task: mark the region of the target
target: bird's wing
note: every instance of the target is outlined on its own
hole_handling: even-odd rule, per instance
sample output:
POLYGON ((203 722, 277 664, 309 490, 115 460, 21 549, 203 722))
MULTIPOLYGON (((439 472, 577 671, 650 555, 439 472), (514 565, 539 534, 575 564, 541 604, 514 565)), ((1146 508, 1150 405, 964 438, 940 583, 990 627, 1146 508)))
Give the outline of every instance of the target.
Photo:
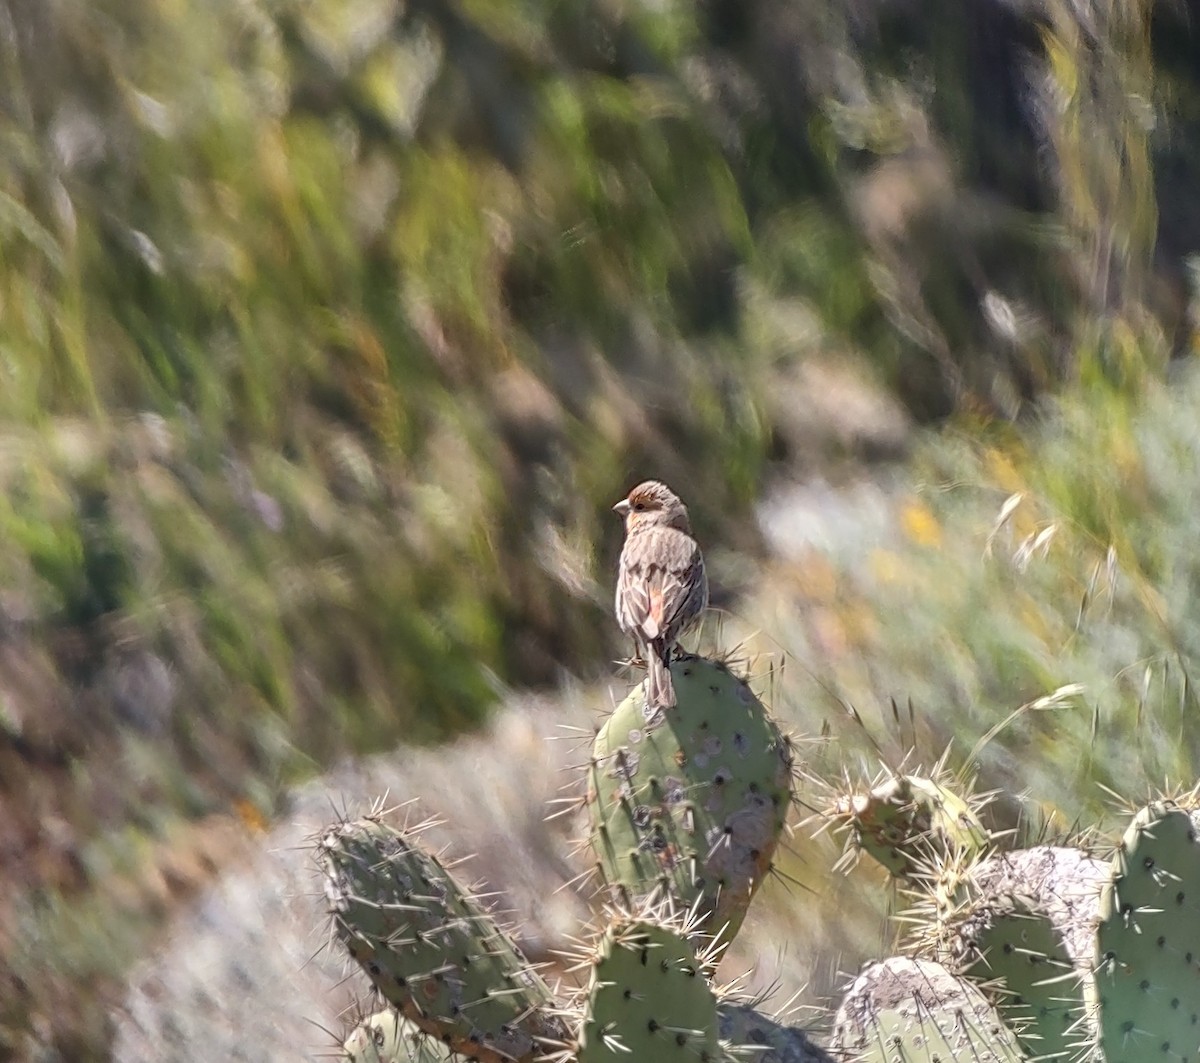
POLYGON ((653 617, 649 583, 646 578, 646 565, 636 558, 623 555, 616 600, 616 609, 618 622, 623 631, 647 639, 657 637, 657 625, 653 617))
POLYGON ((695 578, 704 572, 698 544, 689 536, 673 528, 653 528, 630 540, 623 555, 620 581, 622 592, 618 594, 618 619, 623 629, 637 633, 647 640, 657 639, 672 629, 695 589, 695 578))

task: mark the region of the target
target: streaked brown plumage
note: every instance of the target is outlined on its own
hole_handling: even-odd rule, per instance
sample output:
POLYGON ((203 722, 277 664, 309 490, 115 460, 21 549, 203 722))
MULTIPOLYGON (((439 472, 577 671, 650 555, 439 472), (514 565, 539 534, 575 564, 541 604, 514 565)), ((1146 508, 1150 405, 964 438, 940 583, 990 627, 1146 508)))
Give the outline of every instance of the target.
POLYGON ((626 498, 612 508, 625 519, 626 537, 620 558, 615 601, 616 618, 623 632, 634 638, 639 654, 647 660, 647 702, 653 708, 670 708, 676 701, 669 668, 670 656, 680 637, 698 621, 708 604, 708 585, 701 550, 691 534, 687 508, 671 490, 659 481, 646 481, 634 487, 626 498))

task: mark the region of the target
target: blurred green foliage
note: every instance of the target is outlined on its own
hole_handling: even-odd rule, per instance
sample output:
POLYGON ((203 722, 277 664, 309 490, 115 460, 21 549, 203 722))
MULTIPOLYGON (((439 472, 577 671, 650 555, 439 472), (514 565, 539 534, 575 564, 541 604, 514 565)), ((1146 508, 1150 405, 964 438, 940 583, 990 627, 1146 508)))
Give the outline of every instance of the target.
POLYGON ((1024 793, 1056 830, 1109 817, 1112 792, 1136 800, 1166 780, 1191 781, 1200 750, 1196 672, 1200 662, 1200 619, 1193 605, 1197 574, 1189 520, 1200 457, 1194 410, 1200 395, 1200 376, 1193 369, 1170 387, 1154 383, 1136 403, 1108 388, 1062 400, 1034 440, 1008 432, 942 434, 914 455, 918 473, 889 505, 887 531, 857 564, 845 565, 816 554, 794 558, 747 611, 768 636, 759 648, 789 659, 777 690, 811 731, 832 718, 845 742, 830 748, 830 759, 843 764, 850 748, 865 749, 868 775, 881 752, 898 761, 913 744, 930 763, 953 740, 952 768, 974 755, 985 786, 1003 788, 1009 816, 1024 793), (853 706, 866 728, 850 723, 845 707, 853 706))
MULTIPOLYGON (((842 359, 898 396, 920 421, 955 414, 972 440, 1002 434, 1055 389, 1074 397, 1012 481, 1087 545, 1067 583, 1078 590, 1107 549, 1149 589, 1179 575, 1184 483, 1161 487, 1179 522, 1147 527, 1141 455, 1177 447, 1154 412, 1165 361, 1194 344, 1185 258, 1200 248, 1197 41, 1175 11, 1127 0, 1086 10, 1054 0, 1024 16, 997 0, 939 3, 934 10, 778 0, 589 4, 471 0, 0 0, 0 649, 0 843, 12 878, 0 920, 0 1050, 18 1054, 36 1038, 77 1060, 104 1057, 103 987, 135 956, 143 932, 68 939, 73 918, 122 924, 143 908, 113 887, 112 862, 145 863, 139 841, 240 802, 244 817, 270 813, 286 782, 345 753, 440 738, 480 721, 504 683, 552 683, 564 669, 594 673, 618 647, 606 617, 615 529, 606 506, 647 471, 664 476, 688 498, 705 539, 754 553, 749 510, 771 458, 803 462, 843 456, 844 442, 797 452, 806 399, 780 387, 809 356, 842 359), (1103 476, 1125 461, 1131 475, 1113 492, 1103 476)), ((976 635, 928 662, 930 700, 966 696, 981 723, 1018 691, 1109 666, 1111 659, 1050 666, 1038 623, 1070 642, 1062 616, 1036 621, 1052 582, 1003 613, 994 575, 948 587, 926 622, 976 635), (953 659, 994 661, 953 681, 953 659)), ((1124 603, 1145 653, 1183 661, 1188 628, 1143 624, 1147 590, 1124 603)), ((982 459, 950 441, 929 461, 954 478, 982 459)), ((940 510, 931 518, 949 543, 956 527, 940 510)))

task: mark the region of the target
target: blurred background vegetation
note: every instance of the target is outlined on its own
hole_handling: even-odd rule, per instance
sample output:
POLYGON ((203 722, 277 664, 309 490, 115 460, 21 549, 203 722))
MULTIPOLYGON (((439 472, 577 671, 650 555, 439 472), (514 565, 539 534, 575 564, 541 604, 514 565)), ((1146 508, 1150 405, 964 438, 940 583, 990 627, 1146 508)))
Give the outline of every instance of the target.
POLYGON ((481 723, 503 690, 606 675, 620 650, 608 612, 618 528, 606 509, 637 478, 660 475, 686 496, 714 562, 715 602, 778 673, 777 704, 803 730, 903 709, 892 743, 972 746, 1016 706, 1059 692, 1012 725, 980 756, 986 784, 1033 792, 1051 817, 1098 810, 1098 781, 1122 792, 1195 774, 1200 563, 1193 516, 1200 493, 1200 382, 1191 370, 1200 326, 1200 9, 1186 0, 594 0, 0 0, 0 1058, 105 1060, 122 976, 176 904, 220 864, 223 823, 267 823, 287 786, 346 755, 441 739, 481 723), (755 509, 777 484, 831 482, 796 511, 755 509), (813 505, 829 540, 796 533, 813 505), (865 475, 886 501, 853 493, 865 475))

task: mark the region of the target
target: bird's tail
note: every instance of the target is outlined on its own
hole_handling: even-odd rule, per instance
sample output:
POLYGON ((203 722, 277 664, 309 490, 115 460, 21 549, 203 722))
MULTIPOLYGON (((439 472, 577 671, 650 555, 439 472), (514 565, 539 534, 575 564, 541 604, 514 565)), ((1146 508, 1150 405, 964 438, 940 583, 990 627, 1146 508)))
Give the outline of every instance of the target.
POLYGON ((675 706, 676 700, 669 664, 669 654, 661 655, 652 646, 648 654, 647 702, 651 708, 668 709, 675 706))

